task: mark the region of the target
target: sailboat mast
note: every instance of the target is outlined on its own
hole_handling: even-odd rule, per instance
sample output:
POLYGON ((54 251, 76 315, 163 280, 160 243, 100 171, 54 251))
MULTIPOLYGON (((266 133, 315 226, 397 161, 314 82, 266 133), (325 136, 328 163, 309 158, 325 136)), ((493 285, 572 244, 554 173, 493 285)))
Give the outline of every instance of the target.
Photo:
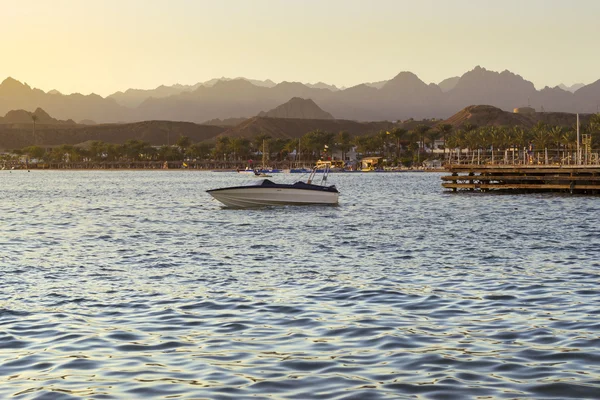
POLYGON ((262 160, 262 169, 264 172, 265 168, 265 162, 266 158, 265 149, 265 141, 263 138, 263 143, 262 160))
POLYGON ((580 142, 580 128, 579 119, 579 115, 577 112, 577 152, 576 157, 577 165, 581 165, 581 161, 580 142))
POLYGON ((298 139, 298 148, 296 156, 296 168, 300 168, 300 139, 298 139))

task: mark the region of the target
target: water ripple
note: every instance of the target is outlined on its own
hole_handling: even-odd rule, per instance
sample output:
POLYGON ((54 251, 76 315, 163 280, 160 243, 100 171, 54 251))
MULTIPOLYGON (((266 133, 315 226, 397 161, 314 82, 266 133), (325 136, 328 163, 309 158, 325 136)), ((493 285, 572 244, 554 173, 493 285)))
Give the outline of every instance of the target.
POLYGON ((245 181, 238 174, 183 171, 35 171, 26 175, 16 172, 4 176, 0 197, 0 398, 33 399, 112 399, 137 398, 242 399, 367 399, 600 398, 600 266, 597 246, 600 206, 596 197, 543 194, 535 195, 451 194, 441 191, 439 174, 340 174, 329 177, 342 191, 340 207, 286 207, 256 210, 223 210, 203 190, 245 181))

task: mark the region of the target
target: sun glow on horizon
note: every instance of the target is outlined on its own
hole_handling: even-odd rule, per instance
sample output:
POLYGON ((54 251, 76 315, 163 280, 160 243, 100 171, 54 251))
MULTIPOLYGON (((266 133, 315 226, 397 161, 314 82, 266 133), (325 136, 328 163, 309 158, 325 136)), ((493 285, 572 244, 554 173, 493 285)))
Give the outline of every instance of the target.
POLYGON ((191 85, 218 77, 245 77, 250 79, 312 83, 321 82, 342 87, 390 79, 402 71, 411 71, 426 83, 438 83, 447 78, 461 75, 479 65, 494 71, 509 70, 534 83, 538 89, 559 84, 591 83, 599 79, 600 61, 594 53, 597 31, 595 17, 600 14, 600 2, 585 0, 570 2, 555 0, 532 0, 525 3, 515 0, 473 3, 465 0, 449 2, 432 0, 422 1, 381 0, 369 3, 359 0, 344 0, 289 2, 285 0, 165 1, 160 0, 86 1, 69 0, 16 2, 0 0, 4 16, 0 26, 2 62, 0 66, 0 82, 9 76, 45 91, 56 90, 62 93, 96 93, 103 96, 130 88, 149 89, 177 83, 191 85))

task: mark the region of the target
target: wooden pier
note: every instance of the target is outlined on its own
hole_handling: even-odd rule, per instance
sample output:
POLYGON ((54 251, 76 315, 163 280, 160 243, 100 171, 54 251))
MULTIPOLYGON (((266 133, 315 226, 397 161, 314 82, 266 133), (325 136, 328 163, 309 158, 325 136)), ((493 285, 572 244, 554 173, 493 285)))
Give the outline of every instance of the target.
POLYGON ((452 165, 445 168, 452 175, 442 177, 442 186, 453 191, 463 190, 474 191, 498 191, 533 192, 545 192, 550 191, 577 194, 600 194, 600 165, 566 165, 562 166, 544 165, 452 165))

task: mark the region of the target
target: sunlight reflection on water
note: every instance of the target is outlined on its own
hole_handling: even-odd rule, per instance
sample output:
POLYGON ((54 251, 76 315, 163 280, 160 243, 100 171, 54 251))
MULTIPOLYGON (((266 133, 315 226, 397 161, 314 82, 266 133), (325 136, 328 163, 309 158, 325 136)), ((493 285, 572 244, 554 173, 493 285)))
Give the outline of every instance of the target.
MULTIPOLYGON (((204 190, 247 181, 237 174, 184 171, 39 171, 2 174, 0 242, 0 398, 200 398, 223 399, 258 398, 473 398, 489 396, 495 398, 600 398, 599 279, 599 204, 596 197, 553 195, 448 194, 441 189, 439 173, 335 174, 329 178, 341 190, 340 207, 288 207, 247 210, 223 210, 204 190)), ((280 174, 272 180, 290 182, 297 176, 280 174)))

